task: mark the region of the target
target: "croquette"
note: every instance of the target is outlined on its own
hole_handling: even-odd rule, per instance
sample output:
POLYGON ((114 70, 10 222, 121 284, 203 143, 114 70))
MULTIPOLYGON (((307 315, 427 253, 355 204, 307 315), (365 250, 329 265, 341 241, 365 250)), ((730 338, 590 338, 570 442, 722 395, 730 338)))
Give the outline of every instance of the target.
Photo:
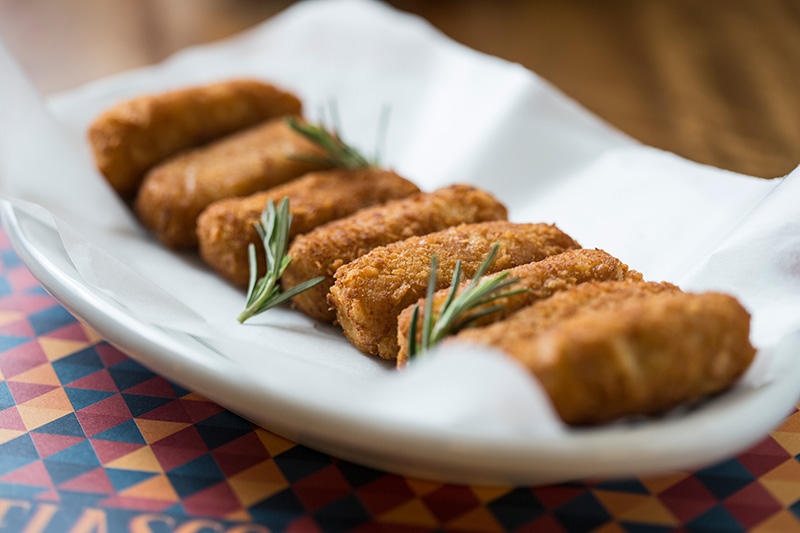
POLYGON ((464 276, 472 277, 494 245, 499 244, 498 252, 486 273, 493 273, 569 250, 580 248, 579 244, 555 226, 547 224, 523 224, 504 221, 493 221, 480 223, 459 225, 446 230, 397 242, 377 248, 338 269, 334 276, 335 281, 328 296, 328 304, 337 311, 337 320, 349 340, 361 351, 388 359, 396 359, 399 349, 397 342, 397 318, 401 311, 421 298, 426 292, 432 255, 436 254, 438 261, 436 290, 449 286, 457 261, 461 259, 464 276))
POLYGON ((318 164, 297 158, 302 155, 310 158, 324 156, 323 150, 297 132, 283 119, 278 118, 228 136, 203 147, 185 151, 157 166, 147 173, 137 196, 134 207, 142 223, 154 232, 162 243, 173 249, 197 247, 196 221, 201 212, 213 202, 227 198, 245 196, 280 185, 311 171, 321 169, 318 164))
MULTIPOLYGON (((487 325, 502 320, 522 308, 544 299, 578 284, 593 281, 642 281, 642 275, 611 255, 601 250, 578 249, 551 256, 539 261, 517 266, 506 271, 509 278, 518 281, 507 290, 523 289, 525 291, 498 299, 473 310, 472 315, 492 305, 502 306, 498 310, 483 316, 472 323, 474 327, 487 325)), ((400 350, 398 357, 398 366, 402 366, 408 359, 408 336, 414 304, 404 310, 398 318, 398 343, 400 350)), ((434 315, 438 313, 448 294, 449 289, 444 289, 435 294, 433 303, 434 315)), ((425 299, 419 300, 420 317, 424 317, 425 299)), ((467 280, 462 283, 460 290, 463 291, 471 281, 467 280)), ((487 280, 502 273, 498 273, 493 276, 485 276, 487 280)))
POLYGON ((185 149, 201 145, 272 118, 284 115, 300 115, 302 110, 301 102, 296 96, 272 85, 249 79, 238 79, 139 97, 115 105, 96 118, 89 128, 88 135, 97 167, 116 191, 124 198, 132 198, 138 190, 145 173, 155 165, 185 149))
MULTIPOLYGON (((289 235, 290 241, 296 235, 306 233, 320 225, 346 216, 366 207, 405 197, 420 192, 417 186, 393 172, 373 167, 357 169, 341 169, 313 172, 290 182, 246 197, 231 198, 212 203, 197 220, 197 231, 200 255, 214 270, 237 286, 247 287, 249 278, 248 244, 255 243, 260 251, 259 237, 254 227, 270 199, 277 205, 285 196, 289 199, 290 212, 293 216, 289 235)), ((298 260, 290 251, 291 265, 298 260)), ((259 275, 263 274, 264 265, 262 260, 259 275)))
POLYGON ((510 355, 536 376, 549 396, 557 412, 566 423, 578 425, 603 423, 627 415, 653 415, 726 389, 740 377, 753 359, 755 351, 749 340, 750 316, 736 299, 728 295, 712 292, 697 294, 685 293, 669 283, 592 282, 575 286, 525 308, 504 320, 485 327, 465 330, 452 338, 490 346, 510 355))
POLYGON ((294 297, 292 302, 301 311, 318 320, 330 323, 334 322, 336 315, 327 302, 327 295, 334 282, 334 274, 339 267, 354 260, 375 248, 412 237, 436 232, 461 224, 507 219, 507 209, 489 193, 468 185, 458 184, 362 210, 348 217, 329 223, 295 239, 288 253, 292 260, 286 269, 281 280, 285 291, 307 280, 320 276, 326 278, 323 282, 294 297))

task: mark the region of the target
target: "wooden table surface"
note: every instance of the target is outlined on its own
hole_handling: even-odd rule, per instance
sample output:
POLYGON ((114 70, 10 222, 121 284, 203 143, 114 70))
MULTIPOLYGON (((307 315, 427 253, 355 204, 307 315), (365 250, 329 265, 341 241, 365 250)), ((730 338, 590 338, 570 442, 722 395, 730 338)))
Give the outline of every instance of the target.
MULTIPOLYGON (((692 160, 759 177, 784 176, 800 162, 800 2, 794 0, 617 0, 505 1, 457 0, 392 0, 398 8, 420 14, 451 37, 475 49, 518 62, 546 78, 601 117, 644 143, 674 152, 692 160)), ((184 46, 221 39, 258 23, 293 3, 288 0, 90 0, 0 0, 0 36, 42 92, 48 95, 109 74, 159 61, 184 46)))

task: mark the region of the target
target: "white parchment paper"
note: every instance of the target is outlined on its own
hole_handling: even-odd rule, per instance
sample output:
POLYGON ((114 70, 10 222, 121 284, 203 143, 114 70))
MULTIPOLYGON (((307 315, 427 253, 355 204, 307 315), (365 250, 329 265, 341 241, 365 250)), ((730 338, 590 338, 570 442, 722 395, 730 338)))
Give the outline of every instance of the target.
POLYGON ((557 421, 536 382, 508 359, 480 350, 457 346, 398 375, 387 363, 358 353, 334 327, 316 325, 298 312, 278 308, 241 326, 234 320, 243 304, 243 294, 214 275, 192 254, 167 251, 145 232, 92 166, 85 133, 89 124, 103 109, 132 96, 241 76, 262 78, 299 93, 310 115, 334 99, 341 115, 343 136, 369 153, 373 148, 379 114, 388 103, 392 112, 384 162, 428 191, 458 181, 488 189, 509 206, 511 220, 555 223, 586 247, 605 249, 645 275, 646 279, 673 281, 688 290, 722 290, 738 296, 753 315, 752 339, 759 349, 759 363, 740 386, 768 383, 776 374, 768 355, 781 338, 800 327, 800 174, 767 181, 703 166, 638 143, 605 124, 525 68, 478 53, 450 41, 424 21, 368 0, 336 0, 304 2, 245 34, 226 41, 183 51, 161 64, 99 81, 52 98, 44 106, 6 52, 0 51, 0 76, 5 86, 0 108, 0 174, 3 196, 56 227, 66 252, 87 286, 124 307, 137 320, 201 337, 267 387, 303 392, 308 401, 378 417, 474 434, 556 436, 566 431, 557 421))

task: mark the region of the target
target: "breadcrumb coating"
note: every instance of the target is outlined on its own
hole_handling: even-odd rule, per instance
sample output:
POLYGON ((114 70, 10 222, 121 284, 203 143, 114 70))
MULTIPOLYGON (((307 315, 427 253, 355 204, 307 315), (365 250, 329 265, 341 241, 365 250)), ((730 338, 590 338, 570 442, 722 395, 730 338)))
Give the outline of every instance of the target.
POLYGON ((468 185, 458 184, 427 193, 421 193, 402 199, 362 210, 346 218, 329 223, 295 239, 288 253, 292 260, 281 278, 284 291, 316 276, 323 276, 325 281, 295 297, 292 302, 301 311, 318 320, 330 323, 334 322, 336 315, 327 302, 327 296, 334 281, 334 274, 337 269, 376 248, 414 236, 418 236, 444 230, 452 226, 495 220, 505 220, 507 216, 506 208, 489 193, 468 185))
MULTIPOLYGON (((502 309, 482 317, 474 322, 473 326, 484 326, 504 319, 520 309, 581 283, 596 281, 642 281, 642 274, 630 269, 618 259, 601 250, 578 249, 551 256, 539 261, 518 266, 507 270, 509 277, 519 280, 509 290, 523 289, 527 291, 496 300, 487 305, 474 309, 475 313, 491 305, 501 305, 502 309)), ((402 312, 398 318, 398 343, 400 350, 398 357, 398 366, 405 364, 408 358, 408 335, 414 303, 402 312)), ((447 297, 449 289, 445 289, 435 293, 433 308, 436 315, 447 297)), ((421 310, 425 309, 425 298, 418 302, 421 310)), ((470 281, 466 279, 459 290, 464 290, 470 281)), ((485 276, 489 279, 495 276, 485 276)))
POLYGON ((245 196, 283 184, 313 170, 318 170, 320 166, 291 157, 299 154, 322 156, 323 151, 296 132, 282 118, 272 120, 223 138, 203 147, 182 152, 149 171, 145 177, 134 205, 135 210, 144 225, 155 232, 161 242, 172 249, 197 247, 196 222, 201 212, 213 202, 227 198, 245 196))
POLYGON ((125 198, 134 197, 147 170, 182 150, 204 144, 268 119, 284 115, 299 115, 303 109, 300 100, 292 94, 256 80, 240 79, 143 96, 117 104, 98 116, 90 126, 88 135, 97 167, 116 191, 125 198))
POLYGON ((580 247, 574 240, 553 225, 543 224, 520 224, 502 221, 460 225, 446 230, 418 237, 414 237, 378 248, 339 268, 334 275, 335 281, 328 297, 329 306, 336 309, 337 319, 349 340, 361 351, 388 359, 396 359, 399 349, 397 342, 397 318, 400 312, 425 294, 429 275, 431 256, 436 253, 439 262, 437 270, 437 290, 449 286, 457 261, 461 259, 463 274, 468 277, 473 276, 495 243, 499 244, 498 252, 487 273, 492 273, 580 247))
MULTIPOLYGON (((290 211, 293 218, 289 233, 290 240, 297 235, 306 233, 323 224, 349 215, 363 208, 384 203, 390 200, 407 197, 420 191, 417 186, 393 172, 377 168, 343 169, 313 172, 288 183, 246 197, 232 198, 215 202, 203 211, 197 222, 197 232, 201 257, 218 273, 239 287, 246 287, 249 280, 248 244, 252 243, 257 245, 261 276, 265 267, 258 235, 254 227, 270 199, 277 205, 285 196, 289 198, 290 211)), ((294 265, 298 258, 289 252, 292 261, 289 266, 294 265)), ((313 278, 313 275, 298 282, 313 278)))
POLYGON ((685 293, 669 283, 596 282, 578 285, 519 311, 507 319, 485 327, 463 331, 454 338, 491 346, 511 355, 531 371, 543 385, 561 418, 569 424, 597 424, 627 415, 652 415, 727 389, 742 375, 753 359, 755 351, 749 340, 750 316, 741 304, 731 296, 713 292, 697 294, 685 293))

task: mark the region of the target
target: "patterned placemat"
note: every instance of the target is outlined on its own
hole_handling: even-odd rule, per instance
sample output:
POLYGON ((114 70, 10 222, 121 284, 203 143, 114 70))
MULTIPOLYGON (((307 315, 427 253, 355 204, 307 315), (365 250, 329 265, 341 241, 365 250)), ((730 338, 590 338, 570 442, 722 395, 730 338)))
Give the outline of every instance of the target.
POLYGON ((153 373, 100 339, 94 332, 77 321, 40 287, 11 249, 4 232, 0 231, 0 531, 99 533, 122 531, 155 532, 376 531, 631 531, 800 531, 800 414, 792 413, 781 427, 748 452, 696 472, 676 472, 649 478, 571 483, 544 487, 472 487, 442 484, 392 475, 328 456, 286 440, 153 373))

